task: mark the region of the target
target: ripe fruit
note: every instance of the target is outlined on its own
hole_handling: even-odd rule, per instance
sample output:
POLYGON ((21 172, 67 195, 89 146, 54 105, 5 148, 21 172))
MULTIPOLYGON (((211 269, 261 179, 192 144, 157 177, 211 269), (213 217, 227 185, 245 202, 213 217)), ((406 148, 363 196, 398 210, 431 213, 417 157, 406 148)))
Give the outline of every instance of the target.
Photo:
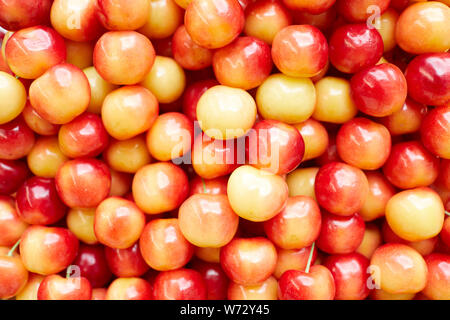
POLYGON ((6 123, 12 120, 18 116, 23 110, 25 106, 26 102, 26 92, 24 87, 21 82, 5 72, 0 71, 0 124, 6 123))
POLYGON ((38 300, 90 300, 92 295, 92 290, 91 285, 88 280, 84 277, 70 278, 64 278, 58 275, 49 275, 43 279, 39 287, 37 295, 38 300))
POLYGON ((206 299, 207 293, 207 288, 201 274, 194 270, 181 268, 177 270, 160 272, 154 281, 154 296, 155 300, 202 300, 206 299))
POLYGON ((152 300, 153 298, 152 286, 145 280, 141 278, 133 277, 128 278, 118 278, 113 281, 109 286, 106 293, 105 300, 152 300))
POLYGON ((27 283, 28 277, 28 272, 17 253, 14 253, 16 246, 11 249, 4 247, 0 247, 0 299, 8 299, 13 297, 23 289, 27 283))

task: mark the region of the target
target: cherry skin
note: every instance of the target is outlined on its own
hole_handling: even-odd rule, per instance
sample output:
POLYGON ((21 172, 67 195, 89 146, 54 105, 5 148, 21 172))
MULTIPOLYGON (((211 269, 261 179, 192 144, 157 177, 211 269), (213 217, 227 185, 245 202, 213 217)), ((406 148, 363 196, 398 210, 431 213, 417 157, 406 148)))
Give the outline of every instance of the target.
POLYGON ((395 144, 392 148, 391 154, 383 167, 383 171, 387 179, 395 186, 402 189, 409 189, 417 187, 424 187, 433 183, 438 176, 439 170, 439 159, 435 158, 420 142, 414 141, 395 144))
POLYGON ((171 37, 183 21, 184 11, 178 6, 174 0, 159 0, 155 1, 150 1, 150 8, 147 12, 147 20, 143 27, 138 30, 141 33, 145 35, 150 39, 166 39, 171 37))
POLYGON ((373 12, 369 9, 371 5, 377 6, 380 14, 382 14, 389 6, 390 0, 347 0, 349 1, 341 0, 337 0, 337 7, 339 14, 343 16, 347 21, 352 22, 363 22, 367 20, 373 13, 373 12))
POLYGON ((437 106, 447 104, 450 100, 450 66, 450 53, 427 53, 415 57, 409 64, 405 72, 405 76, 408 84, 408 93, 416 101, 429 105, 437 106))
POLYGON ((90 283, 88 279, 84 277, 70 278, 64 278, 58 275, 49 275, 42 281, 39 287, 37 295, 38 300, 90 300, 92 296, 92 288, 90 283))
POLYGON ((392 114, 400 110, 405 102, 407 95, 407 83, 403 74, 399 68, 392 64, 388 63, 383 64, 364 69, 352 77, 351 83, 352 97, 358 109, 366 114, 376 117, 384 117, 392 114))
POLYGON ((65 204, 72 208, 89 208, 97 206, 103 200, 107 197, 110 191, 111 181, 111 176, 108 167, 102 162, 96 159, 85 158, 68 161, 61 166, 55 178, 58 194, 65 204))
POLYGON ((210 88, 214 86, 220 84, 215 80, 211 79, 209 80, 205 80, 196 82, 192 84, 186 88, 183 96, 182 107, 183 113, 192 121, 197 121, 197 116, 196 111, 198 102, 201 96, 210 88))
POLYGON ((297 270, 289 270, 283 273, 279 280, 278 284, 279 288, 278 295, 281 300, 334 300, 336 289, 332 273, 325 267, 321 265, 316 265, 311 267, 308 273, 297 270))
POLYGON ((367 285, 370 274, 369 273, 369 259, 358 253, 348 253, 350 254, 334 255, 327 257, 323 265, 328 268, 331 272, 335 281, 336 291, 335 300, 363 300, 368 296, 370 291, 367 285))
POLYGON ((150 2, 143 0, 138 0, 131 2, 124 0, 97 0, 97 11, 96 11, 98 18, 105 28, 112 30, 134 30, 143 26, 146 22, 148 18, 148 13, 150 9, 150 2))
POLYGON ((145 280, 141 278, 133 277, 128 278, 118 278, 113 281, 109 286, 106 293, 105 300, 153 300, 153 289, 151 284, 145 280))
POLYGON ((330 61, 339 71, 347 73, 355 73, 367 67, 375 65, 381 57, 383 53, 383 42, 381 37, 377 30, 369 28, 366 24, 351 24, 340 27, 334 32, 329 41, 329 53, 330 61))
POLYGON ((450 280, 450 256, 442 254, 437 253, 433 253, 433 254, 426 256, 425 259, 428 269, 428 277, 427 284, 422 292, 429 298, 435 300, 446 300, 450 299, 450 292, 449 288, 450 280))
POLYGON ((262 237, 254 238, 235 238, 228 244, 221 248, 220 257, 220 261, 222 268, 231 280, 238 284, 245 285, 254 285, 260 283, 270 277, 274 271, 276 266, 277 254, 275 247, 270 241, 262 237))
POLYGON ((283 74, 294 77, 313 77, 320 73, 321 70, 325 68, 328 60, 328 45, 326 39, 319 29, 315 27, 306 25, 294 25, 285 28, 278 32, 273 41, 272 46, 272 57, 274 62, 277 67, 283 74))
POLYGON ((229 280, 219 264, 215 263, 210 263, 204 262, 200 260, 195 260, 192 264, 193 269, 200 273, 204 280, 206 287, 208 300, 225 300, 227 297, 227 291, 229 280))
POLYGON ((160 272, 154 281, 154 296, 155 300, 205 300, 207 296, 207 288, 204 280, 201 274, 194 270, 181 268, 177 270, 160 272))
POLYGON ((380 230, 376 224, 370 223, 366 223, 365 231, 363 239, 360 245, 355 252, 359 253, 366 257, 366 258, 370 259, 375 251, 383 242, 382 236, 380 230))
POLYGON ((410 247, 403 244, 392 243, 380 246, 374 253, 370 262, 372 274, 372 278, 377 285, 379 285, 382 290, 392 294, 413 293, 419 292, 425 288, 427 281, 427 276, 428 272, 426 263, 422 256, 415 250, 410 247))
POLYGON ((345 216, 349 216, 359 211, 362 207, 365 201, 369 191, 369 185, 366 177, 363 172, 359 169, 341 162, 331 162, 321 167, 316 177, 315 184, 315 192, 318 203, 324 208, 334 214, 345 216))
POLYGON ((191 243, 198 247, 221 247, 229 243, 235 235, 238 228, 239 220, 239 216, 234 213, 226 195, 195 194, 190 197, 180 206, 178 216, 180 229, 186 239, 191 243))
POLYGON ((5 47, 5 54, 8 65, 15 74, 26 79, 36 79, 50 68, 65 61, 66 57, 66 47, 63 38, 54 30, 48 27, 42 26, 34 26, 36 27, 26 28, 14 33, 8 40, 5 47))
POLYGON ((300 11, 304 11, 313 14, 319 14, 324 12, 333 6, 336 1, 337 0, 321 0, 317 1, 303 0, 283 0, 283 3, 290 9, 300 11))
POLYGON ((11 0, 9 1, 3 1, 0 4, 0 26, 8 30, 13 31, 38 25, 47 23, 53 0, 34 1, 24 0, 11 0))
POLYGON ((100 117, 92 113, 88 113, 86 112, 81 115, 70 122, 61 126, 58 136, 59 144, 63 153, 70 158, 91 157, 96 157, 106 148, 109 138, 100 117))
POLYGON ((375 171, 365 172, 367 179, 369 183, 369 193, 365 201, 363 206, 359 212, 362 218, 366 221, 371 221, 384 216, 387 203, 390 199, 396 192, 395 188, 389 182, 384 175, 379 172, 375 171))
POLYGON ((155 219, 150 221, 145 227, 140 238, 139 242, 141 253, 144 259, 149 266, 154 269, 160 271, 174 270, 182 267, 188 263, 194 253, 194 249, 192 244, 186 240, 180 229, 178 219, 172 218, 168 219, 155 219))
POLYGON ((105 255, 108 267, 115 276, 120 277, 126 278, 133 277, 139 277, 145 274, 149 269, 149 267, 146 263, 141 254, 139 244, 138 242, 132 246, 126 249, 114 249, 109 247, 105 247, 105 255))
MULTIPOLYGON (((289 270, 296 270, 305 271, 312 249, 313 250, 312 246, 308 246, 300 249, 283 249, 277 248, 277 263, 276 268, 273 274, 275 278, 279 279, 283 273, 289 270)), ((314 264, 317 258, 317 250, 315 246, 311 258, 311 264, 314 264)))
POLYGON ((21 237, 21 236, 28 226, 28 224, 21 219, 16 209, 14 200, 12 197, 0 195, 0 246, 4 246, 6 247, 13 246, 21 237))
POLYGON ((24 161, 10 160, 0 160, 0 194, 5 194, 5 195, 14 193, 18 189, 28 176, 29 171, 24 161))
POLYGON ((252 131, 249 135, 248 154, 249 163, 257 168, 280 175, 288 173, 294 169, 299 165, 303 158, 305 147, 303 139, 298 130, 294 127, 275 120, 264 120, 259 122, 254 126, 252 131))
POLYGON ((118 197, 109 197, 101 202, 98 206, 96 210, 94 222, 94 228, 95 234, 100 243, 112 248, 123 249, 129 248, 137 241, 141 235, 145 225, 145 214, 136 206, 134 202, 118 197))
POLYGON ((147 165, 138 170, 134 177, 132 185, 132 191, 134 199, 138 207, 146 213, 151 214, 157 214, 170 211, 178 208, 187 197, 189 192, 189 187, 187 175, 181 168, 171 163, 165 162, 160 162, 147 165))
POLYGON ((35 301, 39 299, 37 299, 37 294, 40 284, 43 280, 44 276, 39 275, 35 274, 29 274, 28 281, 24 287, 15 297, 16 300, 25 300, 29 301, 31 300, 35 301))
POLYGON ((430 111, 423 120, 420 131, 422 143, 431 153, 445 159, 450 159, 450 147, 449 149, 450 141, 450 106, 441 106, 443 107, 438 107, 430 111))
POLYGON ((323 251, 330 254, 342 254, 354 252, 361 244, 364 236, 365 223, 358 213, 351 216, 341 216, 333 215, 329 213, 323 212, 322 217, 322 222, 321 231, 317 240, 317 246, 323 251))
POLYGON ((249 90, 258 87, 269 75, 272 69, 271 53, 269 45, 257 38, 251 37, 239 37, 234 41, 228 45, 215 51, 213 56, 212 63, 215 75, 218 81, 223 85, 240 88, 245 90, 249 90))
POLYGON ((24 233, 21 238, 20 247, 21 258, 24 265, 29 272, 37 273, 43 275, 49 275, 57 273, 67 268, 73 261, 76 257, 78 250, 79 244, 78 240, 72 232, 65 228, 37 226, 30 226, 24 233))
POLYGON ((10 249, 6 247, 0 247, 0 299, 9 299, 13 297, 23 289, 26 285, 28 280, 29 274, 26 268, 22 262, 21 258, 18 254, 13 252, 10 256, 9 253, 10 249))
POLYGON ((82 209, 78 208, 68 210, 69 211, 66 217, 66 223, 69 230, 74 233, 77 238, 84 243, 89 244, 97 244, 98 240, 95 235, 94 228, 95 208, 82 209))
POLYGON ((187 31, 185 26, 183 25, 177 29, 172 38, 172 44, 171 49, 173 53, 173 57, 184 69, 191 70, 200 70, 208 67, 212 65, 213 52, 206 48, 202 47, 193 41, 191 37, 187 31))
POLYGON ((285 208, 280 213, 270 220, 264 223, 264 228, 267 235, 270 240, 279 247, 285 249, 300 249, 311 245, 319 236, 321 224, 321 217, 320 208, 312 198, 301 196, 288 198, 285 208))
POLYGON ((221 177, 212 179, 204 179, 198 176, 196 176, 190 180, 190 196, 197 194, 226 195, 227 193, 227 187, 228 177, 226 176, 221 177))
POLYGON ((449 248, 450 246, 450 218, 448 217, 444 220, 444 224, 440 234, 440 238, 449 248))
POLYGON ((80 267, 80 276, 86 278, 90 283, 93 288, 100 288, 104 286, 108 283, 112 276, 112 274, 108 267, 105 255, 105 250, 102 246, 80 245, 77 256, 72 264, 80 267))
POLYGON ((238 1, 232 0, 218 1, 220 0, 192 0, 186 9, 184 20, 187 31, 194 42, 203 47, 210 49, 214 49, 224 47, 230 43, 240 34, 243 29, 245 19, 243 10, 238 1))
POLYGON ((329 142, 329 136, 327 131, 325 127, 318 121, 314 119, 310 118, 304 122, 294 125, 298 130, 302 137, 305 145, 305 150, 303 160, 304 161, 316 158, 322 155, 326 150, 328 146, 329 142))
POLYGON ((24 85, 17 79, 13 76, 5 72, 0 71, 0 97, 2 102, 0 104, 0 124, 6 123, 12 120, 18 116, 22 112, 25 107, 27 100, 27 94, 24 85))
POLYGON ((16 160, 21 158, 27 155, 31 150, 35 142, 35 136, 33 132, 27 125, 24 121, 23 117, 19 116, 19 117, 7 123, 0 126, 0 159, 7 160, 16 160))
POLYGON ((415 101, 410 98, 407 98, 401 109, 397 111, 390 115, 380 119, 380 121, 389 131, 393 135, 399 135, 413 133, 419 131, 422 121, 428 111, 427 106, 419 103, 415 101))
POLYGON ((36 176, 27 180, 17 191, 16 198, 18 213, 22 220, 29 224, 33 224, 46 225, 53 224, 61 219, 67 213, 67 208, 58 196, 54 179, 42 178, 36 176))
POLYGON ((341 126, 337 136, 337 148, 340 158, 347 163, 364 170, 374 170, 380 168, 388 158, 391 150, 391 137, 389 131, 382 125, 365 118, 355 118, 341 126))
POLYGON ((22 115, 25 122, 31 130, 40 135, 47 136, 52 136, 57 134, 59 130, 60 126, 52 123, 46 120, 40 116, 37 112, 31 105, 30 101, 28 100, 23 110, 22 115))
POLYGON ((270 277, 262 283, 255 285, 251 286, 247 286, 239 285, 235 283, 231 282, 228 288, 228 295, 227 293, 228 300, 278 300, 278 285, 277 281, 274 277, 270 277))
POLYGON ((31 150, 27 156, 27 160, 28 166, 30 170, 34 175, 45 178, 54 178, 59 168, 62 164, 68 160, 68 159, 62 152, 59 145, 58 140, 56 136, 51 136, 45 137, 46 136, 38 138, 38 139, 31 150))

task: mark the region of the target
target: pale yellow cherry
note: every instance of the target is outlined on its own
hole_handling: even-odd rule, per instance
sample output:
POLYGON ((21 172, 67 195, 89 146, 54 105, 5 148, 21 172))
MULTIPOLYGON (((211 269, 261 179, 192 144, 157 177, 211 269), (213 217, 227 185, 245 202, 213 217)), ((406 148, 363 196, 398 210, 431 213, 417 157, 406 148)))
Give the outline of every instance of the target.
POLYGON ((27 99, 27 94, 25 89, 22 83, 17 79, 13 76, 5 72, 0 71, 0 124, 6 123, 12 120, 18 116, 23 110, 25 106, 27 99))
POLYGON ((252 128, 255 121, 257 111, 255 102, 251 95, 246 91, 241 89, 220 85, 221 86, 215 86, 207 90, 201 97, 198 102, 197 109, 197 117, 201 128, 211 138, 223 140, 237 138, 243 136, 252 128))
POLYGON ((95 208, 90 208, 86 209, 70 209, 67 215, 66 220, 69 230, 73 232, 78 239, 83 242, 90 245, 98 243, 97 239, 94 232, 94 226, 95 208))
POLYGON ((307 196, 312 198, 316 200, 314 188, 316 175, 319 170, 319 167, 311 167, 307 168, 299 168, 292 172, 287 175, 286 180, 289 190, 289 197, 300 196, 307 196))
POLYGON ((194 253, 196 257, 204 261, 214 263, 220 263, 220 248, 197 247, 196 247, 194 253))
POLYGON ((21 291, 16 295, 15 300, 38 300, 37 297, 37 293, 40 285, 44 278, 44 276, 37 274, 30 273, 29 276, 27 283, 21 291))
POLYGON ((138 136, 127 140, 112 140, 103 154, 106 161, 111 168, 117 171, 129 173, 135 173, 142 167, 152 162, 152 158, 147 148, 145 138, 142 134, 138 136))
POLYGON ((363 239, 360 245, 356 251, 364 256, 369 259, 371 258, 374 252, 383 242, 383 241, 380 229, 374 224, 370 223, 366 223, 366 225, 363 239))
POLYGON ((183 9, 178 6, 174 0, 151 0, 149 9, 147 21, 143 27, 138 30, 141 33, 151 39, 161 39, 166 38, 172 35, 183 21, 184 13, 183 9))
POLYGON ((151 91, 156 97, 159 103, 171 103, 180 98, 184 91, 186 83, 186 78, 182 67, 172 58, 160 56, 156 56, 154 63, 149 73, 145 76, 143 81, 140 84, 151 91))
POLYGON ((350 84, 348 80, 341 78, 327 76, 318 81, 315 85, 317 97, 317 101, 315 110, 313 114, 313 118, 319 121, 342 124, 350 120, 357 114, 358 110, 351 97, 351 93, 350 84))
POLYGON ((93 64, 93 59, 94 43, 88 42, 80 42, 68 40, 65 40, 67 56, 66 60, 67 62, 76 66, 81 69, 85 69, 93 64))
POLYGON ((68 158, 62 152, 59 145, 57 136, 51 136, 49 137, 41 137, 37 139, 33 147, 27 157, 28 166, 33 174, 40 177, 49 178, 54 178, 59 168, 62 164, 68 160, 68 158))
POLYGON ((231 300, 278 300, 277 292, 278 294, 278 283, 276 279, 272 276, 266 280, 261 283, 254 285, 250 285, 246 286, 242 285, 232 282, 230 282, 228 289, 228 299, 231 300))
POLYGON ((380 34, 382 38, 384 46, 384 52, 390 51, 396 46, 395 31, 396 26, 399 15, 396 10, 392 8, 388 8, 379 18, 374 25, 380 34))
POLYGON ((91 91, 91 99, 87 111, 93 113, 100 114, 103 102, 107 95, 119 87, 110 83, 103 79, 98 73, 95 68, 96 67, 91 66, 83 70, 89 82, 91 91))
POLYGON ((316 91, 313 82, 308 78, 298 78, 290 77, 280 73, 272 75, 266 79, 258 89, 256 96, 256 100, 259 112, 264 119, 269 119, 281 121, 290 124, 296 124, 307 120, 314 112, 316 101, 316 91))
POLYGON ((253 167, 248 165, 244 165, 236 169, 231 175, 228 181, 227 192, 231 207, 241 218, 256 222, 267 221, 279 213, 285 206, 288 196, 288 187, 285 181, 282 177, 253 167))
POLYGON ((441 199, 436 192, 429 188, 417 188, 400 192, 393 196, 388 202, 386 208, 386 219, 393 232, 403 239, 414 242, 429 239, 439 234, 442 229, 445 217, 445 210, 441 199))

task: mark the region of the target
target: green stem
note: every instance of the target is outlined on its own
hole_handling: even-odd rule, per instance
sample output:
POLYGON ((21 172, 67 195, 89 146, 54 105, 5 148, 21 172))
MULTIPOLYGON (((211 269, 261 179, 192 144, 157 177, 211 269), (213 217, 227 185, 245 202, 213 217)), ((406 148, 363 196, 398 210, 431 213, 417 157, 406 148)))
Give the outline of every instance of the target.
POLYGON ((16 249, 20 243, 21 240, 19 239, 10 250, 7 255, 9 257, 11 257, 16 249))
POLYGON ((310 267, 311 267, 312 259, 314 251, 315 245, 315 241, 311 246, 311 247, 308 260, 307 263, 307 265, 305 269, 305 273, 309 273, 310 267))
POLYGON ((446 215, 450 216, 450 212, 446 211, 445 212, 446 215))
POLYGON ((203 191, 206 195, 207 192, 205 180, 202 178, 201 178, 203 187, 203 191))
POLYGON ((66 274, 66 279, 69 279, 71 275, 72 271, 72 269, 71 265, 67 267, 66 274))

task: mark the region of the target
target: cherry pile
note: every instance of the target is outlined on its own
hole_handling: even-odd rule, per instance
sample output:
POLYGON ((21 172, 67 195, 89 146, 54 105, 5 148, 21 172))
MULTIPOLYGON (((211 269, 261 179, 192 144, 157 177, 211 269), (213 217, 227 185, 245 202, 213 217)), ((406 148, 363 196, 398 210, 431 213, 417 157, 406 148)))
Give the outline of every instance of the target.
POLYGON ((450 1, 379 0, 1 0, 0 5, 1 46, 0 65, 0 299, 108 300, 189 299, 320 299, 356 300, 371 299, 450 299, 450 167, 450 35, 450 1))

